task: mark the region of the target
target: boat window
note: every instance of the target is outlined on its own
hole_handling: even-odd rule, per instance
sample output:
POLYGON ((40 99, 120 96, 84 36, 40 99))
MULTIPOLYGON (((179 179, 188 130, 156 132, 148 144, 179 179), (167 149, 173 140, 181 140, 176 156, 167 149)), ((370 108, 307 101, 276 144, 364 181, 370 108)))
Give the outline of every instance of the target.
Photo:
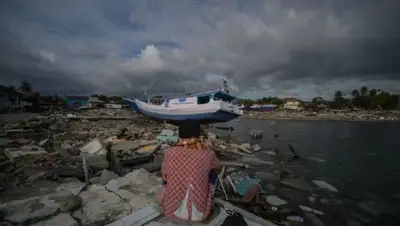
POLYGON ((221 99, 221 97, 219 97, 215 95, 213 99, 216 101, 222 100, 221 99))
POLYGON ((210 96, 198 96, 197 99, 197 104, 206 104, 210 102, 210 96))

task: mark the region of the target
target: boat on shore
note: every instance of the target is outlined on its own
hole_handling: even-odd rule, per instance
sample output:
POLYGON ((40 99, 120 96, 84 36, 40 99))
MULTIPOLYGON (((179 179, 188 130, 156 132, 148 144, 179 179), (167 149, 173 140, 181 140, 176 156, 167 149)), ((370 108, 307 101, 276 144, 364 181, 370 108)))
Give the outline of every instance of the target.
POLYGON ((131 108, 138 113, 148 116, 152 118, 167 121, 173 123, 177 123, 190 120, 197 121, 203 124, 210 123, 217 123, 230 121, 244 114, 243 113, 239 106, 232 102, 237 98, 231 95, 230 94, 226 87, 217 90, 177 97, 167 98, 160 104, 147 103, 138 99, 122 98, 130 103, 131 108))
POLYGON ((274 104, 268 104, 266 105, 254 105, 250 106, 249 110, 254 111, 274 111, 276 107, 276 105, 274 104))

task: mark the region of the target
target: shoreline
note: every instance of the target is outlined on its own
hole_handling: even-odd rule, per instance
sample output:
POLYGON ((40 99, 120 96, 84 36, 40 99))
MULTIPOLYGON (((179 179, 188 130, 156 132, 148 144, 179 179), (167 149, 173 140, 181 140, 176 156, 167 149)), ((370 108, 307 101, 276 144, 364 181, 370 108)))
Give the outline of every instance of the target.
POLYGON ((310 116, 300 115, 292 116, 269 115, 265 114, 267 115, 244 115, 237 118, 240 119, 246 119, 267 120, 287 120, 308 121, 328 121, 349 122, 400 122, 400 118, 385 118, 381 119, 367 118, 355 118, 339 116, 310 116))

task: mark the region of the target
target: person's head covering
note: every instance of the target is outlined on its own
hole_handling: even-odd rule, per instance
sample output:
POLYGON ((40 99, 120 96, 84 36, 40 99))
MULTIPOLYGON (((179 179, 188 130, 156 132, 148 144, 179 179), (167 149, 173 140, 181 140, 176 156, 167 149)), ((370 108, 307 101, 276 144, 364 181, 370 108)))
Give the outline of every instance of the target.
POLYGON ((201 133, 201 128, 199 123, 191 121, 186 122, 182 123, 179 126, 179 137, 182 138, 199 138, 201 133))

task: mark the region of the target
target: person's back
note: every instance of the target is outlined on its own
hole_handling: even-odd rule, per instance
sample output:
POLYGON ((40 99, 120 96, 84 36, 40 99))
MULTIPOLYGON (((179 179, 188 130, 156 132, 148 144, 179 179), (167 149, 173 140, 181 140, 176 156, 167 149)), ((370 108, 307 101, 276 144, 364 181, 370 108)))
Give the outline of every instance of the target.
MULTIPOLYGON (((219 167, 219 163, 213 151, 203 149, 202 147, 198 148, 198 144, 194 142, 196 144, 179 146, 170 148, 165 152, 164 159, 162 166, 162 174, 165 182, 164 189, 164 194, 161 199, 161 205, 166 216, 170 218, 174 218, 182 220, 196 221, 200 221, 206 218, 210 212, 212 204, 212 190, 209 178, 210 171, 219 167)), ((180 133, 180 137, 185 137, 180 133)))

